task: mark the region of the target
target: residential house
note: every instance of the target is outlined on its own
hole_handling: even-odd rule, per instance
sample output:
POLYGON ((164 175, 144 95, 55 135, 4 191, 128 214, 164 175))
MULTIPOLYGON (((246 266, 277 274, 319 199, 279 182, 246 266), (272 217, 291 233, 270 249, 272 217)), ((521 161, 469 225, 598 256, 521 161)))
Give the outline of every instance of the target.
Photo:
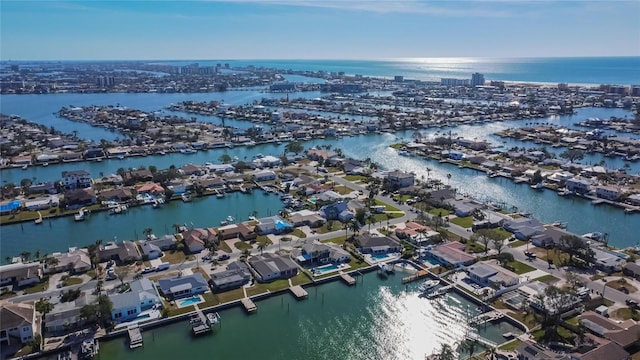
POLYGON ((80 189, 67 191, 64 195, 64 200, 65 198, 67 208, 71 209, 84 207, 92 205, 97 203, 97 198, 94 190, 90 188, 85 189, 80 189))
POLYGON ((262 235, 271 234, 280 234, 289 232, 293 229, 292 225, 284 220, 278 216, 268 217, 259 219, 259 224, 255 225, 255 230, 258 234, 262 235))
POLYGON ((626 349, 633 347, 639 343, 640 339, 640 324, 633 320, 617 321, 611 319, 598 314, 592 311, 586 311, 579 316, 579 323, 596 335, 611 341, 626 349))
POLYGON ((519 284, 519 276, 516 274, 508 270, 503 268, 491 261, 484 261, 472 265, 467 268, 467 272, 470 278, 479 285, 486 286, 490 286, 507 287, 519 284))
POLYGON ((362 161, 354 159, 348 158, 343 163, 343 170, 345 174, 350 175, 361 175, 365 173, 364 164, 362 161))
POLYGON ((398 242, 391 238, 386 236, 374 236, 368 233, 360 235, 357 239, 360 245, 357 249, 360 253, 367 254, 377 254, 398 253, 402 252, 402 246, 398 242))
POLYGON ((391 188, 395 190, 398 189, 414 185, 415 175, 413 174, 396 170, 394 171, 387 172, 386 179, 391 188))
POLYGON ((257 234, 255 231, 255 226, 250 226, 246 223, 239 223, 235 226, 237 226, 238 232, 238 236, 241 240, 246 241, 252 241, 256 240, 257 236, 257 234))
POLYGON ((126 172, 123 177, 124 184, 133 184, 139 182, 148 182, 153 180, 153 175, 150 170, 146 169, 141 169, 137 170, 130 170, 126 172))
POLYGON ((163 253, 160 247, 149 241, 141 241, 139 245, 140 245, 140 250, 141 248, 143 258, 150 260, 156 259, 162 256, 163 253))
POLYGON ((70 247, 66 253, 53 253, 49 256, 57 260, 57 264, 54 266, 48 266, 45 261, 43 272, 45 273, 54 273, 62 271, 68 271, 71 273, 82 273, 92 269, 92 263, 88 251, 84 248, 70 247))
POLYGON ((81 316, 80 313, 81 308, 94 302, 97 296, 84 293, 84 294, 73 302, 60 303, 56 304, 52 311, 46 314, 44 323, 45 329, 45 333, 49 336, 58 336, 65 335, 73 331, 76 331, 84 327, 87 323, 86 319, 81 316))
POLYGON ((105 262, 111 260, 113 260, 120 264, 129 263, 140 259, 141 256, 135 243, 131 241, 123 241, 119 243, 114 242, 110 242, 102 246, 98 252, 98 256, 101 262, 105 262))
POLYGON ((599 186, 597 187, 596 188, 596 196, 600 198, 613 201, 617 201, 620 197, 622 194, 621 189, 616 187, 610 186, 599 186))
POLYGON ((627 262, 623 267, 623 273, 628 276, 630 276, 637 280, 640 280, 640 264, 639 264, 635 262, 627 262))
POLYGON ((318 227, 323 225, 327 221, 317 212, 312 211, 304 209, 306 210, 301 210, 290 213, 288 220, 292 225, 296 227, 303 226, 318 227))
POLYGON ((560 245, 561 243, 561 238, 567 236, 576 236, 571 233, 567 232, 566 230, 555 227, 548 227, 541 233, 535 235, 530 238, 532 244, 538 247, 544 247, 560 245))
POLYGON ((62 171, 62 175, 61 182, 63 187, 68 190, 84 189, 92 186, 92 179, 90 175, 87 171, 83 170, 76 170, 74 171, 62 171))
POLYGON ((209 288, 205 279, 199 272, 191 275, 187 275, 166 279, 158 279, 158 285, 162 294, 169 300, 173 300, 200 294, 206 292, 209 288))
POLYGON ((155 183, 147 183, 136 187, 136 192, 140 195, 147 194, 154 195, 163 194, 165 189, 159 184, 155 183))
POLYGON ((589 192, 590 190, 590 183, 587 181, 583 179, 575 178, 572 178, 565 180, 565 185, 567 189, 568 190, 575 193, 581 194, 585 194, 589 192))
POLYGON ((37 331, 37 314, 33 303, 6 303, 0 306, 0 344, 9 346, 16 343, 26 344, 32 341, 37 331))
POLYGON ((629 196, 628 196, 627 200, 633 205, 636 206, 640 206, 640 194, 633 194, 629 196))
POLYGON ((251 274, 246 263, 238 261, 235 261, 228 265, 226 271, 212 273, 209 283, 214 291, 225 291, 240 287, 249 282, 251 278, 251 274))
POLYGON ((19 263, 15 263, 4 265, 0 265, 0 286, 12 285, 20 287, 36 283, 40 281, 40 274, 41 264, 37 262, 27 263, 17 262, 19 263))
POLYGON ((38 184, 34 184, 29 187, 29 193, 32 194, 57 194, 58 191, 54 183, 49 181, 49 182, 40 183, 38 184))
POLYGON ((301 264, 306 265, 315 264, 338 263, 346 262, 350 261, 350 254, 346 251, 338 246, 333 246, 328 244, 324 244, 316 241, 308 241, 303 244, 301 248, 295 248, 292 252, 292 257, 301 264))
POLYGON ((204 175, 208 173, 208 169, 206 167, 198 166, 191 164, 186 164, 179 169, 179 172, 184 175, 190 176, 193 175, 200 176, 204 175))
POLYGON ((519 360, 571 360, 571 356, 569 354, 556 352, 534 341, 524 340, 520 344, 515 350, 517 354, 519 360))
POLYGON ((99 195, 106 201, 125 202, 129 201, 133 198, 133 194, 131 190, 126 188, 118 188, 116 189, 111 189, 102 191, 99 195))
POLYGON ((162 304, 158 291, 152 282, 148 278, 144 278, 130 282, 130 291, 108 296, 113 305, 111 316, 114 321, 119 322, 125 322, 135 318, 142 312, 162 304))
POLYGON ((508 231, 514 234, 515 237, 519 240, 526 241, 531 238, 544 232, 545 228, 541 222, 535 219, 524 217, 514 219, 506 219, 503 224, 503 228, 508 231))
POLYGON ((324 162, 327 159, 333 158, 337 157, 337 153, 332 151, 326 151, 313 148, 307 151, 307 157, 311 160, 316 161, 320 161, 324 162))
POLYGON ((320 208, 320 213, 325 219, 330 220, 339 220, 343 222, 352 219, 354 216, 354 214, 348 210, 348 204, 345 200, 340 202, 338 202, 331 204, 325 205, 320 208))
POLYGON ((288 256, 281 256, 269 253, 258 256, 254 256, 249 259, 249 263, 254 272, 256 279, 261 282, 267 282, 282 278, 290 278, 296 276, 298 272, 298 267, 288 256))
POLYGON ((472 215, 476 210, 480 209, 481 205, 468 201, 460 201, 451 199, 446 202, 455 208, 455 215, 459 217, 467 217, 472 215))
POLYGON ((196 228, 181 233, 185 245, 190 253, 196 253, 200 252, 204 249, 205 245, 211 241, 217 241, 217 233, 214 229, 210 228, 206 229, 196 228))
POLYGON ((458 267, 472 264, 475 260, 474 256, 465 252, 465 245, 459 242, 456 241, 450 242, 436 246, 426 252, 428 257, 435 260, 439 263, 444 265, 458 267))
POLYGON ((626 259, 627 255, 612 251, 608 249, 594 246, 589 247, 593 252, 595 259, 595 267, 602 271, 610 274, 614 272, 621 271, 626 263, 626 259))
POLYGON ((586 334, 585 340, 577 350, 579 351, 571 354, 571 360, 630 360, 631 358, 630 354, 623 348, 616 343, 605 339, 598 338, 590 334, 586 334))
POLYGON ((430 227, 414 222, 409 221, 404 224, 404 228, 398 227, 394 230, 397 237, 401 239, 405 239, 415 244, 419 244, 428 240, 436 236, 441 235, 437 232, 433 231, 430 227))
POLYGON ((277 177, 275 173, 271 170, 262 170, 253 174, 255 181, 259 182, 266 181, 271 181, 276 179, 277 177))

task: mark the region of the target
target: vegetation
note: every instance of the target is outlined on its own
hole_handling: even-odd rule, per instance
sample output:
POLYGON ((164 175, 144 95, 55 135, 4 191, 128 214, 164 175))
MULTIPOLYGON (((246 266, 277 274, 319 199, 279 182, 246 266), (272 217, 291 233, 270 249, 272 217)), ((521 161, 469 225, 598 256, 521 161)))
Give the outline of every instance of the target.
POLYGON ((457 217, 450 220, 450 222, 465 228, 471 228, 473 223, 474 219, 471 215, 467 217, 457 217))
POLYGON ((510 267, 512 271, 519 275, 534 271, 536 269, 535 268, 529 265, 523 263, 519 261, 513 261, 509 263, 509 267, 510 267))
POLYGON ((84 281, 80 278, 76 277, 65 277, 62 282, 64 287, 74 285, 82 284, 83 282, 84 281))
POLYGON ((238 241, 234 243, 234 247, 239 250, 242 251, 247 250, 251 250, 252 248, 253 247, 249 244, 243 241, 238 241))
POLYGON ((41 281, 35 284, 29 286, 23 289, 25 294, 32 294, 45 291, 47 290, 49 286, 48 277, 45 277, 41 279, 41 281))

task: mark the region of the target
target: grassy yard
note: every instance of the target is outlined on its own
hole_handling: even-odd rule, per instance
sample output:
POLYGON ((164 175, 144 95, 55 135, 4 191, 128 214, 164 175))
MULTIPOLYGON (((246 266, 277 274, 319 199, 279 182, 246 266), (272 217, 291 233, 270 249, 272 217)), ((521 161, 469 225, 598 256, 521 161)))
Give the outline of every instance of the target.
POLYGON ((194 274, 196 273, 200 273, 205 279, 206 280, 208 281, 212 278, 200 267, 196 267, 191 269, 194 274))
POLYGON ((215 294, 217 298, 219 303, 225 303, 235 301, 244 298, 244 293, 242 288, 237 288, 239 289, 235 289, 221 293, 215 294))
POLYGON ((515 319, 523 323, 530 329, 534 328, 535 326, 539 325, 539 324, 536 319, 534 314, 530 313, 529 314, 521 313, 517 312, 519 313, 510 312, 509 315, 515 319))
POLYGON ((181 308, 176 307, 178 306, 172 305, 174 306, 169 305, 165 308, 169 311, 168 312, 169 317, 188 313, 194 311, 195 309, 193 305, 191 305, 181 308))
POLYGON ((434 216, 442 216, 444 217, 450 214, 451 213, 448 209, 442 208, 433 208, 429 210, 428 213, 434 216))
POLYGON ((467 217, 457 217, 450 220, 450 222, 465 228, 471 228, 473 223, 474 219, 471 215, 467 217))
POLYGON ((633 293, 637 291, 635 287, 630 284, 629 284, 627 280, 623 278, 620 278, 620 279, 607 282, 606 286, 609 287, 619 290, 623 288, 629 293, 633 293))
POLYGON ((264 246, 267 246, 273 244, 273 243, 268 236, 262 235, 261 235, 256 238, 256 243, 259 244, 264 244, 264 246))
POLYGON ((182 263, 186 260, 186 256, 184 252, 183 251, 175 250, 169 250, 167 251, 163 251, 164 255, 161 259, 165 262, 168 262, 172 264, 182 263))
POLYGON ((376 199, 374 199, 375 203, 375 205, 380 205, 385 206, 387 211, 401 211, 401 210, 389 204, 383 202, 376 199))
POLYGON ((254 286, 246 289, 247 295, 252 296, 260 294, 267 292, 272 292, 281 290, 289 288, 289 284, 287 279, 280 279, 269 283, 260 283, 256 282, 254 286))
POLYGON ((367 177, 360 175, 345 175, 343 178, 348 181, 352 182, 356 182, 365 180, 367 177))
POLYGON ((17 296, 17 294, 15 292, 11 291, 7 291, 0 294, 0 300, 3 300, 11 298, 17 296))
POLYGON ((544 261, 548 261, 549 258, 551 258, 555 266, 561 266, 567 262, 569 258, 569 255, 557 249, 551 249, 547 250, 534 247, 530 247, 530 251, 535 252, 538 258, 544 261), (547 255, 548 252, 548 257, 547 255))
POLYGON ((526 242, 520 240, 516 240, 511 242, 508 244, 509 247, 514 248, 519 247, 526 244, 526 242))
POLYGON ((247 243, 242 241, 239 241, 234 243, 234 247, 239 250, 242 251, 247 250, 245 249, 251 250, 252 248, 252 246, 251 245, 247 243))
POLYGON ((339 236, 337 237, 321 241, 324 243, 326 243, 330 242, 336 244, 341 245, 345 243, 346 237, 344 236, 339 236))
POLYGON ((516 260, 517 261, 510 262, 509 265, 513 270, 518 275, 527 273, 535 270, 535 268, 531 266, 516 260))
POLYGON ((520 346, 521 342, 521 340, 516 339, 502 345, 498 348, 499 350, 508 351, 513 351, 520 346))
POLYGON ((297 285, 304 285, 310 283, 311 283, 311 281, 303 272, 299 272, 295 277, 291 278, 291 281, 294 286, 297 285))
POLYGON ((485 251, 485 249, 483 245, 477 242, 473 242, 469 241, 465 244, 465 252, 470 253, 480 253, 485 251))
POLYGON ((29 286, 23 289, 25 294, 32 294, 40 292, 47 290, 49 285, 48 278, 43 278, 40 282, 29 286))
POLYGON ((232 251, 232 250, 229 246, 225 241, 221 241, 218 247, 218 251, 219 250, 223 251, 227 253, 231 253, 232 251))
POLYGON ((503 240, 508 238, 513 235, 513 234, 501 228, 495 228, 491 230, 496 234, 499 235, 500 239, 502 239, 503 240))
POLYGON ((342 195, 345 195, 350 193, 354 190, 344 185, 338 185, 334 187, 334 191, 342 195))
POLYGON ((407 200, 412 198, 412 196, 410 195, 404 194, 406 195, 397 195, 393 196, 393 199, 397 201, 403 202, 407 201, 407 200))
POLYGON ((614 319, 621 320, 626 320, 631 319, 636 320, 636 321, 640 319, 640 314, 638 311, 634 311, 630 308, 626 307, 627 308, 621 308, 616 310, 610 314, 610 317, 614 319))
POLYGON ((291 234, 298 237, 299 238, 305 238, 308 236, 301 230, 296 228, 296 230, 295 228, 291 234))
POLYGON ((214 294, 210 292, 205 292, 207 293, 202 294, 202 296, 205 301, 202 303, 198 304, 198 307, 202 309, 206 308, 220 304, 218 297, 214 294))
POLYGON ((538 281, 551 284, 556 282, 560 280, 559 279, 553 276, 548 274, 538 278, 533 279, 534 281, 538 281))
POLYGON ((68 286, 82 284, 83 282, 84 281, 80 278, 76 277, 67 277, 67 278, 63 280, 63 286, 68 286))

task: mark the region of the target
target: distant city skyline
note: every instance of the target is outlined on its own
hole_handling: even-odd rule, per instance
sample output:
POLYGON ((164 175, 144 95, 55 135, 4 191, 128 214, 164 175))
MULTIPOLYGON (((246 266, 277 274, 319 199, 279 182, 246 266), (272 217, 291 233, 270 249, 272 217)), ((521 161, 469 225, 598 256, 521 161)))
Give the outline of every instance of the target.
POLYGON ((60 60, 279 59, 384 59, 450 57, 478 57, 501 58, 533 57, 640 56, 640 1, 495 1, 473 0, 461 1, 387 0, 226 0, 176 1, 31 1, 2 0, 0 4, 0 60, 60 60))

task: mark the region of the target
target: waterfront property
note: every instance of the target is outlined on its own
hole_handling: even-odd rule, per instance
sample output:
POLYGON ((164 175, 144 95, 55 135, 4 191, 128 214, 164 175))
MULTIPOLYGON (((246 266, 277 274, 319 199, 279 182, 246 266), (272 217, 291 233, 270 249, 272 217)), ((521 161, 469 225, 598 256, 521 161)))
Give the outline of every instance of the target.
POLYGON ((144 278, 130 282, 130 291, 108 296, 114 306, 111 315, 113 320, 117 322, 125 322, 137 317, 142 312, 161 304, 160 297, 154 284, 146 278, 144 278))
POLYGON ((121 242, 110 242, 106 244, 101 246, 98 252, 98 256, 101 262, 105 262, 111 260, 113 260, 120 264, 129 263, 142 258, 135 243, 126 240, 121 242))
POLYGON ((96 301, 97 296, 85 293, 73 302, 61 302, 55 305, 52 311, 46 314, 44 324, 44 329, 46 336, 57 336, 64 335, 82 328, 86 325, 87 320, 81 316, 80 308, 96 301))
POLYGON ((385 236, 376 236, 367 233, 360 235, 357 239, 360 245, 357 249, 360 252, 364 254, 377 254, 400 253, 402 250, 402 246, 395 240, 389 237, 385 236))
POLYGON ((465 247, 462 243, 454 241, 439 245, 436 246, 426 251, 427 257, 434 259, 439 263, 445 265, 457 267, 470 264, 475 261, 475 257, 469 254, 464 251, 465 247))
POLYGON ((0 286, 12 285, 15 286, 20 287, 36 283, 40 281, 40 276, 39 274, 41 265, 38 262, 26 263, 19 262, 0 266, 0 286))
POLYGON ((240 287, 249 282, 251 278, 251 274, 247 265, 245 262, 235 261, 228 265, 226 271, 212 273, 209 283, 214 291, 226 291, 240 287))
POLYGON ((52 273, 64 271, 68 271, 71 273, 82 273, 91 269, 92 265, 88 251, 84 248, 78 248, 72 247, 65 253, 53 253, 49 256, 55 259, 55 265, 50 265, 50 262, 45 262, 43 268, 44 273, 52 273))
POLYGON ((350 254, 337 245, 325 244, 311 240, 306 240, 300 248, 293 248, 291 255, 296 261, 302 265, 336 263, 336 264, 350 261, 350 254))
POLYGON ((290 278, 298 274, 298 266, 287 256, 276 255, 269 253, 264 253, 266 254, 251 257, 248 261, 257 280, 261 282, 268 282, 273 280, 290 278))
POLYGON ((158 282, 159 289, 163 296, 170 300, 174 300, 204 293, 209 289, 208 285, 202 274, 196 272, 195 274, 187 275, 166 279, 159 279, 158 282))

